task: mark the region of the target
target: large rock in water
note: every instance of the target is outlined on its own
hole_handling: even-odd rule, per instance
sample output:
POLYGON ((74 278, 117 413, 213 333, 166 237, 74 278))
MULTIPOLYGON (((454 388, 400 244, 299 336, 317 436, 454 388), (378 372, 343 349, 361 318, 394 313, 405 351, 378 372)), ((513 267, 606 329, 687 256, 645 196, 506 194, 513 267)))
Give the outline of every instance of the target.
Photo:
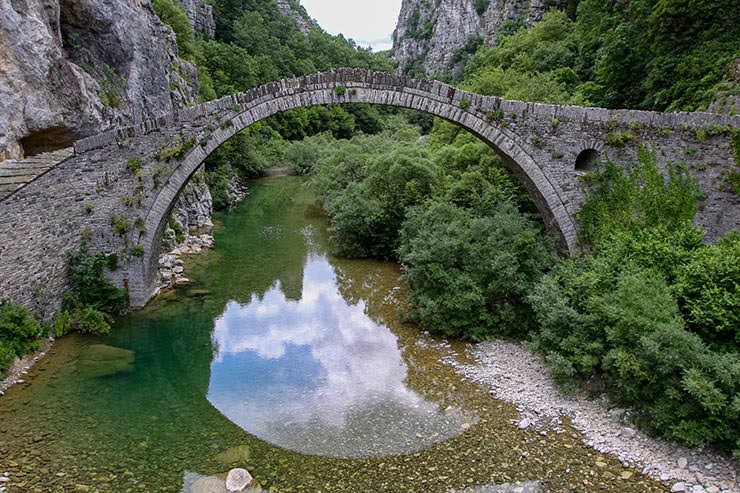
POLYGON ((150 0, 3 0, 0 4, 0 159, 21 157, 68 146, 76 139, 99 132, 114 124, 134 122, 168 113, 197 98, 197 77, 193 66, 178 59, 174 33, 157 18, 152 9, 150 0))
POLYGON ((112 346, 101 344, 94 344, 84 348, 80 355, 76 361, 77 368, 84 376, 89 378, 100 377, 123 373, 128 373, 134 371, 135 353, 132 351, 112 346))
POLYGON ((253 479, 250 473, 246 470, 242 468, 236 468, 230 470, 227 475, 226 482, 226 489, 230 492, 238 492, 243 490, 251 483, 253 479))

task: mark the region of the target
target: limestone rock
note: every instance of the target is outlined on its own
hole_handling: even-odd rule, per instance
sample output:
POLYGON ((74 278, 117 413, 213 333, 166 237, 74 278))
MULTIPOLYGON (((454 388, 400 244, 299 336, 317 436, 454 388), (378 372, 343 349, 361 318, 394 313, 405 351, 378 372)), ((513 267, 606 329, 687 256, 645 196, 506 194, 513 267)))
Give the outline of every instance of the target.
POLYGON ((0 159, 15 158, 70 146, 73 141, 123 123, 137 123, 145 119, 163 115, 194 101, 197 96, 197 78, 193 78, 194 68, 178 58, 174 33, 156 17, 148 0, 20 0, 0 2, 0 153, 0 159))
POLYGON ((474 51, 475 43, 481 41, 488 45, 493 45, 502 26, 509 20, 529 26, 542 19, 551 4, 560 5, 564 1, 549 2, 545 0, 491 0, 483 12, 476 11, 476 0, 403 0, 398 22, 394 35, 394 59, 399 62, 398 74, 408 73, 413 68, 420 69, 428 76, 453 74, 460 70, 459 49, 474 51))
POLYGON ((209 5, 203 0, 178 0, 185 10, 192 28, 196 31, 206 35, 212 39, 215 35, 216 27, 213 15, 213 7, 209 5))
POLYGON ((294 20, 296 23, 299 29, 303 34, 307 34, 314 25, 314 23, 302 7, 299 4, 297 9, 287 0, 276 0, 278 9, 286 16, 294 20))
POLYGON ((226 478, 226 489, 231 492, 240 491, 246 488, 251 483, 253 478, 249 472, 242 468, 236 468, 229 471, 226 478))

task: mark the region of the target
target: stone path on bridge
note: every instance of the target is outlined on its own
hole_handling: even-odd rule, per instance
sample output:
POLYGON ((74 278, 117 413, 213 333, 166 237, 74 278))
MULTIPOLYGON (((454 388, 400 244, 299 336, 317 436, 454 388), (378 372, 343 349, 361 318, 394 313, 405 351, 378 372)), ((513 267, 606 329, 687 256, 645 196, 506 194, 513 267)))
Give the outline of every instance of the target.
POLYGON ((74 154, 73 147, 36 155, 20 160, 9 160, 0 162, 0 201, 15 191, 21 188, 41 174, 47 171, 74 154))

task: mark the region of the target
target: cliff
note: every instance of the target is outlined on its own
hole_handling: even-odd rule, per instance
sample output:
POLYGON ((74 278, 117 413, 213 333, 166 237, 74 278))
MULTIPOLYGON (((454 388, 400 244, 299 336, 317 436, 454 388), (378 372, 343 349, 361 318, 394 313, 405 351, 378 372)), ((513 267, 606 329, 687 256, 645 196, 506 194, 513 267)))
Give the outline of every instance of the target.
POLYGON ((30 155, 68 146, 76 139, 102 131, 114 124, 139 121, 165 114, 197 100, 198 85, 194 67, 178 58, 175 35, 153 12, 150 0, 15 0, 0 2, 0 159, 30 155))
POLYGON ((454 74, 460 70, 464 59, 471 54, 483 43, 493 46, 499 33, 509 32, 520 26, 530 26, 540 20, 549 8, 563 4, 562 0, 555 1, 541 0, 403 0, 400 14, 394 36, 394 59, 399 62, 397 73, 418 76, 444 76, 454 74))

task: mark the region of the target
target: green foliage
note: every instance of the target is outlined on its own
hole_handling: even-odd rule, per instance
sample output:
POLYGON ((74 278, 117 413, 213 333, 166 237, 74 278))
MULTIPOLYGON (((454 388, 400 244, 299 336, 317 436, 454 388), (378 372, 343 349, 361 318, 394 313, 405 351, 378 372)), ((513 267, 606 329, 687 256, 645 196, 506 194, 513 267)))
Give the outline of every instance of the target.
POLYGON ((111 224, 116 232, 121 236, 123 236, 130 230, 131 224, 128 219, 124 217, 117 214, 112 214, 110 218, 111 224))
POLYGON ((627 130, 623 132, 609 133, 605 140, 605 144, 617 147, 621 147, 626 145, 636 140, 635 136, 631 130, 627 130))
POLYGON ((339 96, 344 96, 347 92, 347 88, 343 85, 340 84, 335 87, 335 93, 339 96))
POLYGON ((408 300, 412 316, 424 327, 446 335, 477 340, 484 340, 494 335, 524 335, 529 328, 529 308, 524 298, 535 281, 554 260, 553 252, 540 241, 541 233, 533 221, 520 214, 511 203, 503 202, 487 210, 462 207, 446 201, 441 201, 413 208, 409 211, 401 233, 399 255, 406 272, 404 277, 411 289, 408 300))
POLYGON ((469 109, 471 105, 471 101, 468 99, 463 97, 460 101, 459 104, 460 108, 465 111, 469 109))
POLYGON ((586 380, 599 391, 607 391, 619 403, 633 408, 640 423, 647 430, 692 446, 711 443, 740 454, 739 415, 731 404, 740 391, 740 355, 739 348, 740 278, 740 236, 732 235, 715 245, 702 246, 702 231, 692 227, 697 189, 684 170, 669 165, 667 178, 656 166, 655 156, 640 149, 640 162, 626 173, 609 164, 601 174, 591 176, 593 186, 578 218, 584 238, 592 246, 588 256, 570 258, 540 280, 527 297, 540 328, 532 336, 532 347, 544 353, 556 379, 569 387, 586 380))
POLYGON ((132 158, 127 161, 127 167, 129 171, 133 174, 135 174, 141 170, 141 160, 138 158, 132 158))
POLYGON ((722 177, 723 182, 725 183, 730 192, 736 195, 740 195, 740 171, 732 169, 724 170, 722 177))
POLYGON ((635 0, 627 2, 604 2, 600 0, 583 0, 572 4, 578 8, 569 8, 570 18, 566 12, 550 11, 534 28, 522 29, 516 22, 502 26, 495 47, 479 49, 466 68, 464 82, 470 89, 507 98, 558 103, 589 103, 597 106, 662 110, 702 110, 719 95, 735 93, 733 69, 740 43, 740 24, 732 0, 719 0, 715 2, 692 2, 688 0, 635 0))
MULTIPOLYGON (((22 356, 37 349, 39 345, 39 339, 43 334, 42 328, 32 313, 25 306, 7 302, 0 304, 0 350, 0 359, 11 362, 17 356, 22 356)), ((8 367, 3 367, 0 360, 0 373, 4 372, 8 367)))
POLYGON ((476 12, 479 16, 483 14, 487 9, 490 3, 490 0, 475 0, 474 7, 476 12))
POLYGON ((155 157, 158 160, 168 162, 172 160, 180 160, 184 159, 196 143, 195 138, 191 138, 187 140, 183 141, 181 136, 178 135, 169 146, 163 147, 155 157))
POLYGON ((696 202, 698 194, 698 186, 685 169, 669 163, 667 166, 668 178, 657 168, 655 153, 639 147, 638 153, 639 159, 633 169, 624 172, 610 162, 601 173, 589 175, 593 185, 587 192, 587 200, 578 215, 579 219, 581 238, 588 244, 594 244, 599 241, 600 236, 607 236, 616 229, 624 229, 633 231, 644 228, 663 226, 673 230, 690 223, 696 211, 696 202))
POLYGON ((674 291, 688 328, 715 349, 724 351, 735 350, 740 346, 740 253, 740 234, 733 234, 714 245, 699 249, 685 262, 678 267, 674 291))
POLYGON ((196 57, 195 37, 186 13, 179 4, 172 0, 153 0, 152 5, 157 16, 175 32, 179 54, 183 59, 192 60, 196 57))
POLYGON ((104 270, 108 263, 108 257, 101 253, 93 254, 89 253, 89 246, 83 242, 78 251, 68 253, 66 270, 68 279, 72 290, 64 303, 73 310, 83 306, 89 306, 100 311, 112 313, 121 313, 126 306, 127 300, 125 291, 115 286, 106 279, 104 270))
POLYGON ((134 257, 142 257, 144 254, 144 249, 143 245, 139 244, 137 244, 132 247, 131 251, 131 255, 134 257))

